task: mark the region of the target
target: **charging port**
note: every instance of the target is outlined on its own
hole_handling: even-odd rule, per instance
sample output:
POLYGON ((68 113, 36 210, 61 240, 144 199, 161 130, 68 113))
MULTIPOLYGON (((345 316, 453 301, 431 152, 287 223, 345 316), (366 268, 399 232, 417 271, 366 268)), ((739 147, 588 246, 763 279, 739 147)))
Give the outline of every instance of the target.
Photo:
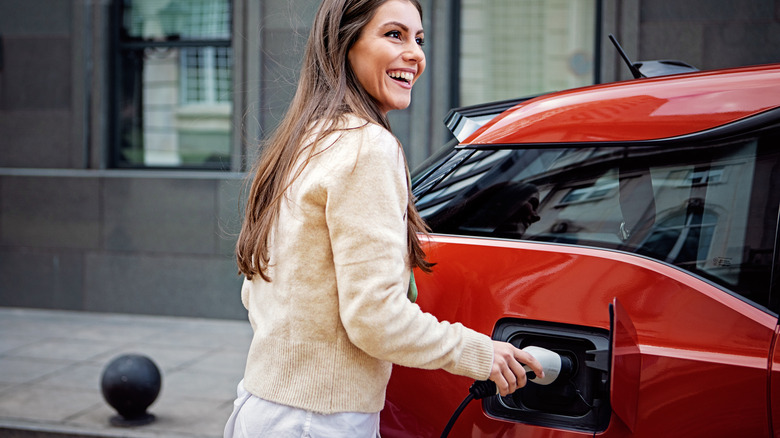
POLYGON ((506 397, 495 396, 483 400, 483 407, 488 414, 499 418, 544 426, 591 432, 598 432, 606 429, 610 416, 608 381, 608 370, 595 366, 593 351, 607 350, 609 343, 609 331, 595 328, 513 319, 504 319, 497 324, 493 338, 511 343, 519 348, 534 346, 545 348, 559 354, 563 361, 571 361, 571 371, 565 376, 561 376, 549 385, 540 385, 529 382, 525 387, 506 397))

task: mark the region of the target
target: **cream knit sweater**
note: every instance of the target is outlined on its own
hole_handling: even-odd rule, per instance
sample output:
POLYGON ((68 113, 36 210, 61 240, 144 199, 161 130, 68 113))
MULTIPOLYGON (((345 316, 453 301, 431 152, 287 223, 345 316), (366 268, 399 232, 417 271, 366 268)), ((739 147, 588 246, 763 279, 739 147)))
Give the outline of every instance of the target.
POLYGON ((263 399, 320 413, 353 412, 377 412, 382 409, 392 363, 412 367, 443 370, 477 379, 487 379, 491 370, 493 350, 490 338, 456 323, 441 322, 406 299, 410 273, 407 265, 406 210, 408 200, 406 167, 400 146, 392 134, 377 125, 349 116, 349 129, 332 135, 316 147, 318 152, 289 190, 270 241, 270 283, 257 276, 244 282, 241 293, 254 333, 247 360, 243 385, 249 392, 263 399))

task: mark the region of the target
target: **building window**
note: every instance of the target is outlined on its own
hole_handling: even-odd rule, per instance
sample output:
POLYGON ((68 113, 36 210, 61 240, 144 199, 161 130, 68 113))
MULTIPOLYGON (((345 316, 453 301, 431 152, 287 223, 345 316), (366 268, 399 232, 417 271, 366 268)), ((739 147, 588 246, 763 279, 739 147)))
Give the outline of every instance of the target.
POLYGON ((231 121, 233 109, 232 79, 233 59, 231 44, 231 0, 123 0, 116 3, 115 111, 113 164, 117 167, 156 167, 229 169, 231 148, 231 121))
POLYGON ((187 105, 229 103, 231 99, 231 53, 230 48, 218 47, 205 47, 201 48, 189 48, 181 49, 181 80, 180 87, 181 105, 187 105))
POLYGON ((481 0, 460 0, 461 13, 460 76, 460 105, 464 106, 528 96, 595 83, 597 0, 492 0, 488 2, 481 0))
POLYGON ((602 181, 597 181, 596 184, 590 186, 573 188, 559 201, 559 205, 569 204, 579 202, 584 202, 597 201, 606 198, 618 189, 618 182, 612 178, 611 180, 606 182, 602 181))

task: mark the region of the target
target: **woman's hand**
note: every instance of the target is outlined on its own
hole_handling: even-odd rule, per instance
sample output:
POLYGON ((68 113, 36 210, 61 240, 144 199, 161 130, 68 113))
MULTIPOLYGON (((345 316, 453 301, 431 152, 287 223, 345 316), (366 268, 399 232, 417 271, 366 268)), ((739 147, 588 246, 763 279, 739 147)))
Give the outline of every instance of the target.
POLYGON ((526 385, 527 381, 526 373, 522 365, 528 365, 538 377, 543 378, 544 376, 543 370, 541 365, 534 357, 506 342, 498 341, 493 341, 494 355, 492 368, 489 379, 495 383, 501 396, 505 396, 512 393, 526 385))

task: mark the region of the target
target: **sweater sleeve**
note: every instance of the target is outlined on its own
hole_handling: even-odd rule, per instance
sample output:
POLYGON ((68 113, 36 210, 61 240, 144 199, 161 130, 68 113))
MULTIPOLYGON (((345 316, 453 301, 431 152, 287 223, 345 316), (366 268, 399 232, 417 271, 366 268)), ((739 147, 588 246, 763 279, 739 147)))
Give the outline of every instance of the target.
POLYGON ((340 157, 329 176, 327 185, 326 216, 336 272, 340 318, 351 342, 371 356, 405 366, 430 369, 444 369, 452 373, 482 380, 489 376, 492 363, 492 342, 488 336, 467 328, 459 323, 441 322, 406 299, 410 273, 407 266, 406 209, 408 198, 406 169, 400 146, 391 133, 376 125, 369 125, 361 129, 349 131, 334 145, 340 157))

